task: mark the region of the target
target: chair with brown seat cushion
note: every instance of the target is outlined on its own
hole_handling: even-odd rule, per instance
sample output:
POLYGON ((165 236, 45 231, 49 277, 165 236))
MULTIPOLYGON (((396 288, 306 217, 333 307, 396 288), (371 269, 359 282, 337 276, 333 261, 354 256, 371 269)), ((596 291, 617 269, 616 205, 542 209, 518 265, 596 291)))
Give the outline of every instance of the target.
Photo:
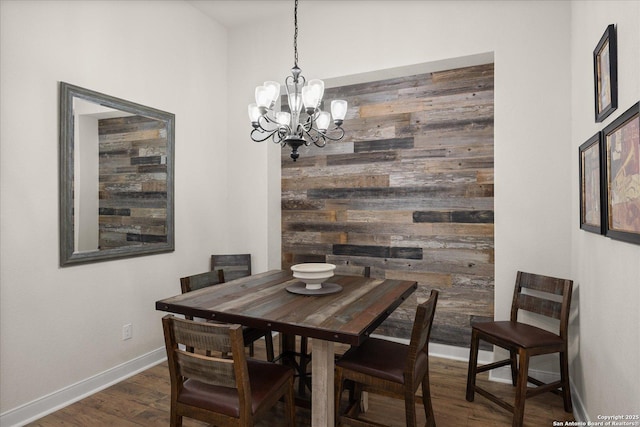
POLYGON ((366 340, 361 346, 350 348, 336 364, 335 381, 336 392, 335 397, 336 418, 337 424, 343 423, 354 426, 362 426, 381 425, 359 419, 360 407, 360 394, 364 391, 404 400, 406 421, 407 426, 416 426, 415 402, 421 398, 415 396, 417 389, 422 385, 422 401, 428 426, 436 426, 431 401, 429 381, 428 344, 439 291, 432 290, 429 299, 417 307, 409 345, 373 338, 366 340), (344 380, 351 380, 355 385, 356 398, 344 414, 339 412, 344 380))
POLYGON ((211 256, 211 270, 223 270, 225 281, 229 281, 252 275, 251 264, 251 254, 215 254, 211 256))
POLYGON ((218 426, 253 426, 256 419, 267 410, 276 405, 280 399, 284 399, 284 417, 290 427, 295 426, 295 414, 293 380, 293 372, 291 368, 268 362, 245 358, 241 326, 219 323, 197 322, 177 318, 171 315, 163 317, 163 326, 171 383, 171 399, 170 426, 181 426, 183 417, 194 418, 218 426), (198 352, 193 353, 181 350, 180 345, 197 348, 198 352))
MULTIPOLYGON (((225 282, 225 277, 222 270, 216 270, 208 272, 181 278, 180 279, 182 293, 190 292, 207 287, 217 285, 225 282)), ((267 360, 274 361, 274 354, 272 337, 270 331, 247 327, 243 327, 243 335, 244 341, 250 350, 250 355, 254 356, 253 345, 254 342, 264 337, 266 342, 267 360)), ((194 320, 191 316, 185 316, 189 320, 194 320)))
MULTIPOLYGON (((252 272, 251 265, 251 254, 213 254, 211 257, 211 271, 217 270, 221 271, 220 276, 221 282, 226 282, 245 277, 251 276, 252 272)), ((264 337, 267 354, 267 358, 270 362, 274 360, 274 354, 273 339, 271 334, 264 331, 256 339, 264 337)), ((250 354, 254 355, 253 339, 250 346, 250 354)), ((259 330, 254 330, 254 332, 259 330)))
POLYGON ((571 413, 572 407, 569 382, 568 359, 567 349, 568 345, 567 333, 573 281, 523 272, 518 272, 509 321, 498 321, 477 323, 472 326, 471 351, 468 372, 466 399, 470 402, 474 400, 475 391, 513 414, 512 426, 519 427, 523 425, 525 399, 543 392, 551 391, 563 395, 564 410, 571 413), (516 388, 515 405, 508 403, 482 388, 476 385, 476 374, 507 365, 511 366, 512 382, 516 388), (527 375, 531 357, 551 353, 559 353, 561 380, 547 384, 527 375), (480 339, 508 350, 510 354, 510 358, 482 366, 476 366, 480 339), (526 311, 557 320, 559 324, 558 332, 552 332, 524 323, 518 319, 518 311, 526 311), (528 388, 528 382, 538 387, 528 388))
POLYGON ((371 270, 370 266, 363 266, 353 265, 348 262, 345 264, 336 264, 336 269, 334 270, 334 274, 339 275, 348 275, 366 277, 371 277, 371 270))

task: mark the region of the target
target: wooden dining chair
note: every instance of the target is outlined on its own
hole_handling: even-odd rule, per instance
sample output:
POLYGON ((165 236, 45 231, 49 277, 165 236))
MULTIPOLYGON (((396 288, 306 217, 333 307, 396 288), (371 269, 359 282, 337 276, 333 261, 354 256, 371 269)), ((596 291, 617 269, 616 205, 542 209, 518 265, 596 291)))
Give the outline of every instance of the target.
POLYGON ((552 392, 563 395, 564 410, 568 412, 572 412, 568 364, 568 341, 567 334, 573 281, 523 272, 518 272, 509 321, 497 321, 472 324, 471 352, 469 361, 466 396, 466 401, 473 402, 475 391, 505 409, 513 413, 512 427, 523 426, 525 399, 544 392, 552 392), (476 384, 476 374, 507 365, 511 367, 512 383, 516 388, 514 405, 504 401, 476 384), (561 380, 547 384, 529 376, 528 370, 531 357, 551 353, 559 353, 561 380), (480 339, 508 350, 511 358, 480 366, 476 366, 480 339), (519 311, 526 311, 554 319, 559 323, 558 333, 552 332, 521 322, 518 318, 519 311), (528 382, 538 387, 528 388, 528 382))
POLYGON ((336 362, 335 379, 335 391, 336 425, 343 423, 355 426, 381 426, 358 418, 361 411, 360 403, 362 391, 405 400, 406 426, 416 427, 416 418, 415 403, 421 399, 415 395, 417 390, 422 384, 422 401, 426 417, 426 426, 435 427, 435 419, 431 401, 429 380, 428 347, 430 334, 438 296, 438 290, 432 290, 429 298, 417 307, 409 345, 369 337, 362 345, 350 349, 336 362), (351 380, 355 385, 355 397, 343 415, 339 410, 345 380, 351 380))
POLYGON ((370 266, 365 266, 353 265, 348 263, 346 264, 336 264, 336 269, 334 270, 334 274, 339 275, 349 275, 365 277, 371 277, 371 270, 370 266))
MULTIPOLYGON (((226 282, 244 277, 251 276, 252 272, 251 265, 251 254, 213 254, 211 257, 211 271, 218 270, 222 273, 218 274, 222 282, 226 282)), ((268 360, 274 361, 274 353, 273 338, 271 334, 265 334, 258 336, 258 338, 264 337, 268 360)), ((250 347, 251 356, 254 351, 253 341, 250 347)))
POLYGON ((256 420, 267 410, 275 406, 280 399, 284 399, 284 418, 290 427, 295 426, 295 414, 293 380, 293 370, 285 366, 268 362, 245 358, 242 326, 218 323, 198 322, 177 318, 172 315, 167 315, 162 319, 171 383, 170 426, 182 426, 183 417, 192 418, 221 427, 230 426, 253 426, 256 420), (198 348, 198 353, 191 353, 180 349, 180 345, 198 348))
POLYGON ((223 270, 225 281, 230 281, 239 278, 249 276, 252 274, 251 265, 251 254, 215 254, 211 256, 211 270, 223 270))
MULTIPOLYGON (((182 294, 211 286, 217 285, 226 282, 223 270, 214 270, 212 271, 190 276, 180 278, 182 294)), ((266 345, 267 361, 273 361, 274 357, 273 340, 270 331, 255 328, 243 327, 243 334, 244 342, 249 346, 250 356, 254 356, 254 342, 264 337, 266 345)), ((189 320, 195 320, 190 316, 184 316, 189 320)))

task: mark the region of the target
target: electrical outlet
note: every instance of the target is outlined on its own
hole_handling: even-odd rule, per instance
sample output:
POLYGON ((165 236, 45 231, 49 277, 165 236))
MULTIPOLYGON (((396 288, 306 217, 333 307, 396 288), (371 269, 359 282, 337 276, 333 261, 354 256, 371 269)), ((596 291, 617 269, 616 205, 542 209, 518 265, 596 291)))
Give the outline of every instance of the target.
POLYGON ((122 329, 122 340, 127 340, 132 338, 132 324, 125 324, 122 329))

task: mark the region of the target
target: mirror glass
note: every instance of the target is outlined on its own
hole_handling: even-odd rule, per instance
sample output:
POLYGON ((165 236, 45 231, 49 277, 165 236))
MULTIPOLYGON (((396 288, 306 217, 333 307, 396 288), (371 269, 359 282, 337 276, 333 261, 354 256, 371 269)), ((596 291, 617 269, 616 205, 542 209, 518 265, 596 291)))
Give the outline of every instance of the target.
POLYGON ((174 250, 173 189, 174 115, 169 113, 61 82, 60 87, 60 255, 61 266, 163 252, 174 250))

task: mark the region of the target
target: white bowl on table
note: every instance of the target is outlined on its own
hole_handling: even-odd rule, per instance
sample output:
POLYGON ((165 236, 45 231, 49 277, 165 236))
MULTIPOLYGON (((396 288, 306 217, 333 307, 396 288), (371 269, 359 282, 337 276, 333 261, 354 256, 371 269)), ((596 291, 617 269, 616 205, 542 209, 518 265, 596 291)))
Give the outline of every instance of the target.
POLYGON ((334 264, 324 263, 304 263, 291 266, 291 269, 295 278, 299 279, 306 284, 306 289, 311 290, 318 290, 322 288, 322 283, 333 276, 336 267, 334 264))

